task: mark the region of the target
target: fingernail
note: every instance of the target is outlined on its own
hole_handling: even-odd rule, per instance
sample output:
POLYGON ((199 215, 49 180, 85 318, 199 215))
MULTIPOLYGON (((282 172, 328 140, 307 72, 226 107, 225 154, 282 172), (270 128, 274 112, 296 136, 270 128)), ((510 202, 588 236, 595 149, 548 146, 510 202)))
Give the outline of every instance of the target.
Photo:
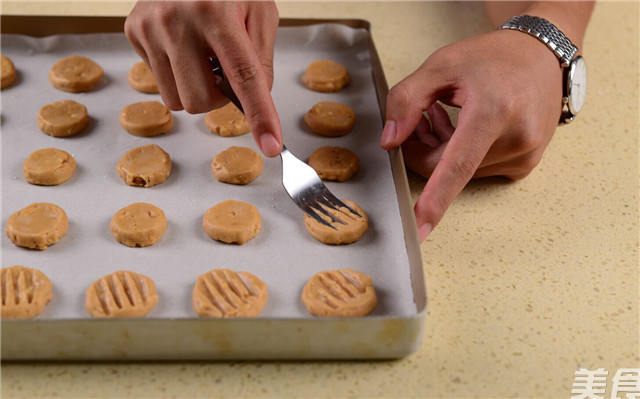
POLYGON ((432 230, 432 228, 431 224, 427 223, 424 224, 418 228, 418 232, 419 242, 421 243, 425 240, 432 230))
POLYGON ((395 138, 397 133, 397 126, 396 122, 392 120, 388 120, 385 124, 382 134, 381 141, 381 146, 385 147, 389 146, 395 138))
POLYGON ((270 134, 263 134, 260 138, 259 143, 260 141, 260 148, 264 155, 271 157, 275 157, 280 153, 281 149, 280 145, 276 139, 270 134))

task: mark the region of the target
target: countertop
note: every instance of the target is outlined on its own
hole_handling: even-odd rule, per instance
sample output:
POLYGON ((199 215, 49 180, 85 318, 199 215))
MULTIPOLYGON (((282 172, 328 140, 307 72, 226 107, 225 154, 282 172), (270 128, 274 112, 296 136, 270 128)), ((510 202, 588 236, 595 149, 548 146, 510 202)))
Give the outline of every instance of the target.
MULTIPOLYGON (((453 203, 441 223, 421 246, 429 301, 423 344, 415 354, 395 361, 112 363, 2 363, 1 397, 348 397, 570 397, 576 369, 607 369, 606 398, 611 394, 614 376, 620 368, 640 368, 639 345, 638 169, 639 163, 639 3, 597 3, 585 40, 583 53, 589 64, 589 89, 585 109, 573 124, 558 129, 539 166, 525 180, 510 182, 495 178, 472 181, 453 203)), ((430 53, 448 43, 491 29, 481 3, 437 2, 280 2, 280 17, 359 18, 371 21, 373 35, 390 87, 415 70, 430 53)), ((133 2, 2 2, 2 14, 127 15, 133 2)), ((410 173, 410 186, 414 200, 426 181, 410 173)))

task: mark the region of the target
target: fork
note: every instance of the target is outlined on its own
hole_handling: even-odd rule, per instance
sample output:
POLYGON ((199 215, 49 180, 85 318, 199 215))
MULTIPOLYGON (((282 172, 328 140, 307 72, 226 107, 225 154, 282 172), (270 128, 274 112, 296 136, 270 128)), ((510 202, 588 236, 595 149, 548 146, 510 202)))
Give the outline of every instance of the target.
MULTIPOLYGON (((282 183, 285 190, 296 205, 308 215, 320 223, 333 229, 338 230, 332 223, 346 224, 341 220, 332 215, 327 209, 345 213, 341 208, 345 208, 354 215, 361 217, 359 213, 340 200, 326 187, 313 168, 293 155, 283 143, 280 155, 282 163, 282 183), (327 216, 331 222, 326 221, 320 214, 327 216)), ((209 62, 216 77, 216 84, 221 91, 240 111, 244 113, 242 105, 237 97, 225 75, 219 60, 214 57, 209 57, 209 62)))

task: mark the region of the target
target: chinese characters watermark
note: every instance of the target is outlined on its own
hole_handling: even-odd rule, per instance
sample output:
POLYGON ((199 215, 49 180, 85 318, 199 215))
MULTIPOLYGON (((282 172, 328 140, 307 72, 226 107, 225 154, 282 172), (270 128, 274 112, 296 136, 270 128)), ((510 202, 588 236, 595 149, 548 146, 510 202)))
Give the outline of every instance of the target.
POLYGON ((612 389, 609 397, 605 396, 606 391, 608 371, 602 368, 591 370, 581 368, 575 372, 575 376, 573 386, 571 399, 640 399, 640 369, 628 368, 622 368, 617 371, 612 380, 612 389))

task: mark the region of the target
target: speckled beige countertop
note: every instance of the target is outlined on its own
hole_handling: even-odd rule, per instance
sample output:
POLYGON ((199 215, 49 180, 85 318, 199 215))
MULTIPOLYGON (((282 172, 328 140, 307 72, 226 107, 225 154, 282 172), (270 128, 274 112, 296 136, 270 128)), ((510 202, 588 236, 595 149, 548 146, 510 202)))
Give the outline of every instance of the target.
MULTIPOLYGON (((472 182, 454 202, 442 222, 422 246, 429 304, 423 343, 418 352, 401 360, 368 362, 144 363, 2 364, 2 397, 355 397, 569 397, 577 368, 609 370, 605 398, 610 396, 613 376, 619 368, 640 368, 639 346, 638 169, 639 141, 639 4, 606 2, 597 4, 584 44, 584 55, 589 65, 589 89, 585 109, 573 124, 559 128, 540 165, 527 179, 512 184, 495 178, 472 182)), ((415 69, 434 50, 454 40, 490 29, 481 3, 381 2, 299 3, 279 3, 281 17, 360 18, 371 21, 373 34, 390 86, 415 69)), ((133 3, 4 2, 3 14, 127 15, 133 3)), ((412 174, 409 181, 415 199, 425 182, 412 174)))

